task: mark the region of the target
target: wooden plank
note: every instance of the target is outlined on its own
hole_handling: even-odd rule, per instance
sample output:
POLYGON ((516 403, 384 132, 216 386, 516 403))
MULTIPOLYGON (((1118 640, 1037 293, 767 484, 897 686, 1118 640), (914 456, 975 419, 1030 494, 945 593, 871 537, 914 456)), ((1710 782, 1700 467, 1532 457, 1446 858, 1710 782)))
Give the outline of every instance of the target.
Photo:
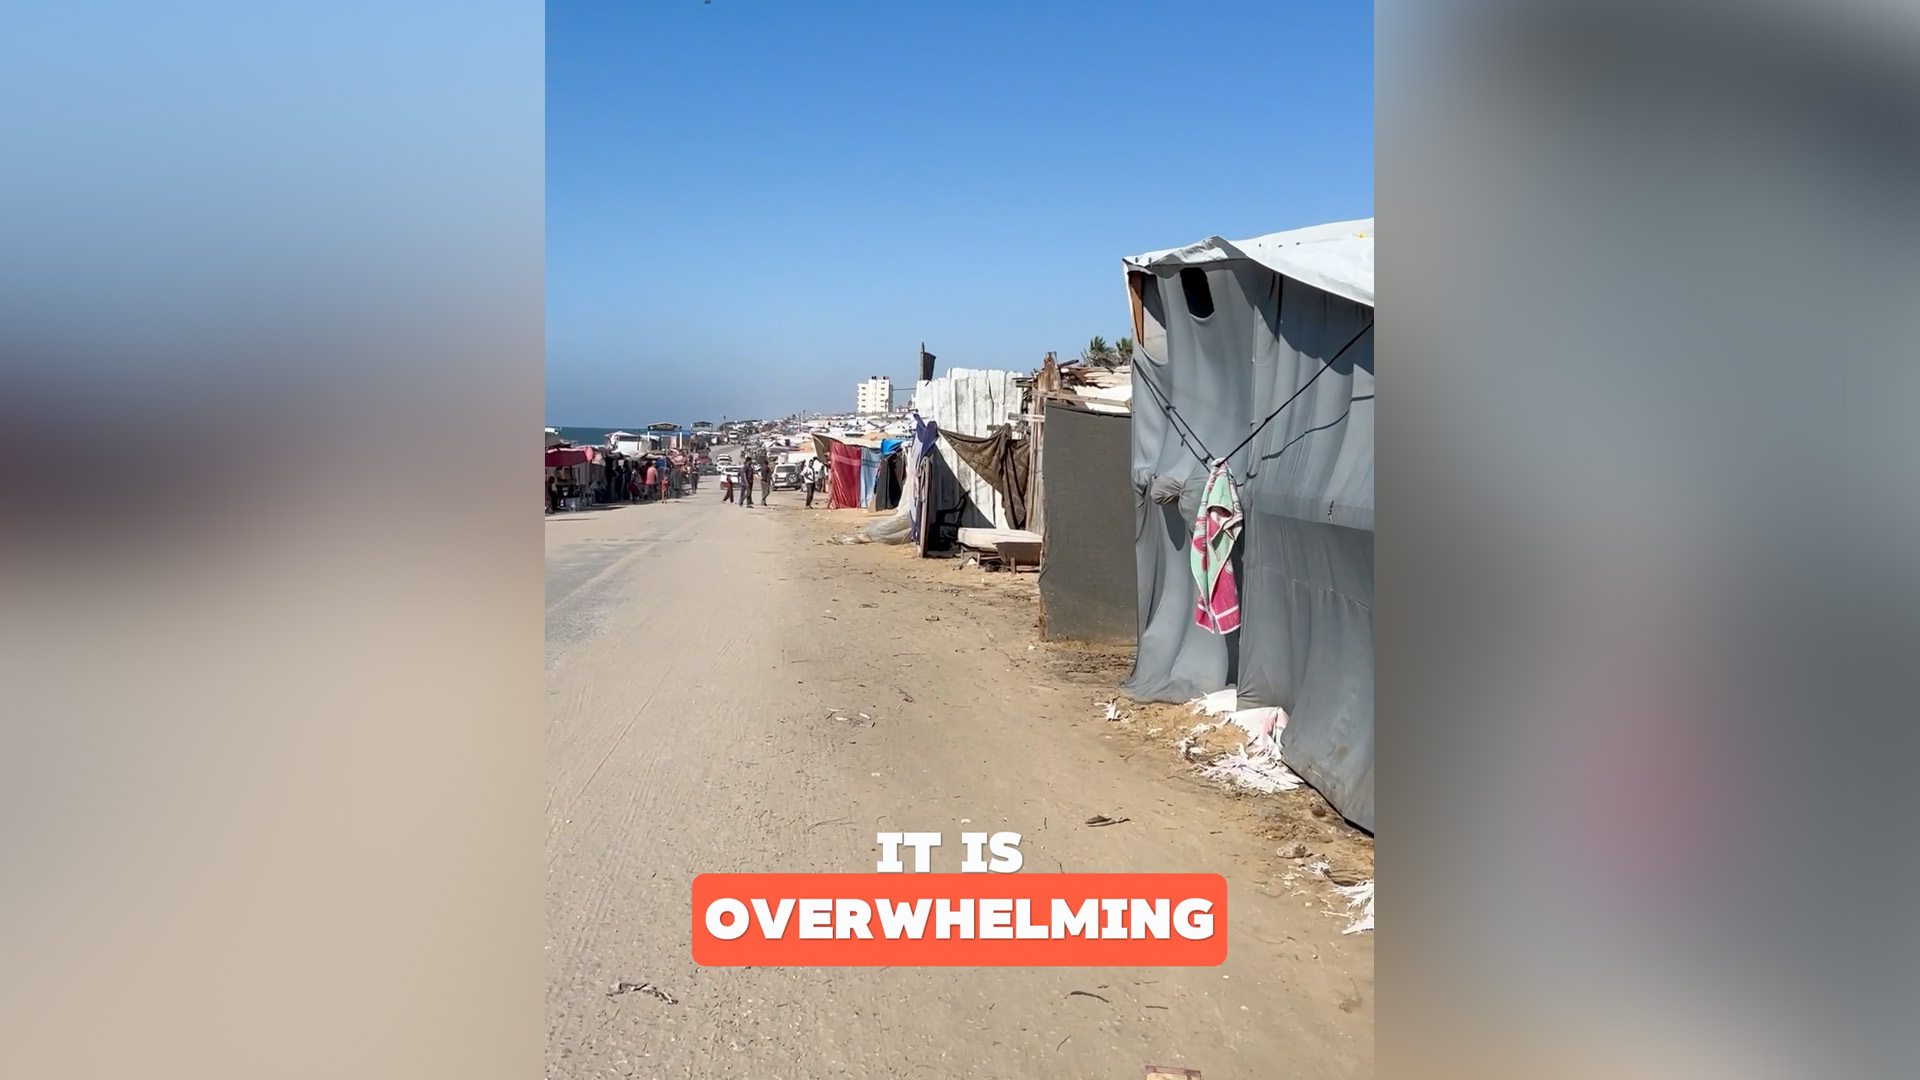
POLYGON ((1039 534, 1025 530, 962 527, 958 531, 958 543, 967 547, 990 552, 997 550, 997 545, 1003 542, 1023 542, 1037 544, 1042 543, 1042 538, 1039 534))

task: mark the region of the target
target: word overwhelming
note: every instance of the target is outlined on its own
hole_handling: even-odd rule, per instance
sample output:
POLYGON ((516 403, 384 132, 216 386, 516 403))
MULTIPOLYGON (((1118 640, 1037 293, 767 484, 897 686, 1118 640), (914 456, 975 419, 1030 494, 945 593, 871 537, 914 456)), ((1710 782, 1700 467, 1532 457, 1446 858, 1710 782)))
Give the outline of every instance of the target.
MULTIPOLYGON (((796 938, 827 939, 874 938, 871 924, 877 911, 882 934, 889 939, 921 939, 927 931, 930 912, 936 908, 935 937, 964 939, 979 938, 1057 939, 1075 936, 1111 939, 1168 938, 1173 931, 1192 941, 1213 935, 1212 900, 1188 897, 1169 912, 1170 900, 1087 898, 1076 908, 1063 898, 1051 898, 1051 922, 1033 923, 1030 898, 981 898, 976 923, 974 899, 921 898, 910 905, 878 898, 872 906, 860 898, 781 900, 777 913, 769 910, 766 899, 755 898, 751 906, 763 938, 781 939, 797 906, 801 916, 797 925, 796 938)), ((719 940, 735 940, 749 931, 748 907, 735 898, 723 897, 706 908, 706 929, 719 940)))
POLYGON ((1033 874, 1011 877, 932 873, 923 868, 910 877, 894 871, 869 874, 706 874, 695 879, 693 890, 693 955, 701 965, 921 966, 1138 965, 1215 965, 1226 957, 1226 882, 1216 874, 1033 874))

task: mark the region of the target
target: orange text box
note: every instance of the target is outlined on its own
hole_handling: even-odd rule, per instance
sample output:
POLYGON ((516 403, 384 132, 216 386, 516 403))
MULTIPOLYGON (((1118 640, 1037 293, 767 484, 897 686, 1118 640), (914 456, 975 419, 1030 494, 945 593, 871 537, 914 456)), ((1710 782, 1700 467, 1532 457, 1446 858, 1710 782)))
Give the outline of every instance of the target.
POLYGON ((847 874, 702 874, 693 882, 693 957, 699 964, 714 966, 1212 966, 1224 962, 1227 952, 1227 887, 1224 877, 1214 874, 847 874))

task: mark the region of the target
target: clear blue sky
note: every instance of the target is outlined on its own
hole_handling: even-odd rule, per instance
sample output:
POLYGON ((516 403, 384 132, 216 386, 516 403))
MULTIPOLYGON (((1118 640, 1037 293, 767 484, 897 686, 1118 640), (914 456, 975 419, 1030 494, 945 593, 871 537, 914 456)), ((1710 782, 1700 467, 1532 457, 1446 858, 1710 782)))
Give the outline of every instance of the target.
POLYGON ((605 426, 852 409, 855 382, 873 373, 910 383, 920 341, 947 366, 1033 369, 1048 350, 1072 355, 1096 332, 1111 340, 1129 332, 1120 258, 1217 234, 1233 238, 1373 214, 1372 5, 1316 2, 942 4, 667 0, 590 4, 555 0, 547 6, 547 423, 605 426))

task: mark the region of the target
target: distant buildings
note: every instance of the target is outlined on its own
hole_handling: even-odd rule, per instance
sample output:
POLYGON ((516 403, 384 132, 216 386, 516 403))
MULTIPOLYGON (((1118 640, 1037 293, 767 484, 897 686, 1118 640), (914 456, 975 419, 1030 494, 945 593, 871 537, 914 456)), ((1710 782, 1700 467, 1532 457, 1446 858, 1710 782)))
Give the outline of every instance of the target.
POLYGON ((857 396, 856 413, 862 415, 886 414, 892 410, 892 386, 890 377, 876 375, 857 385, 857 396))

